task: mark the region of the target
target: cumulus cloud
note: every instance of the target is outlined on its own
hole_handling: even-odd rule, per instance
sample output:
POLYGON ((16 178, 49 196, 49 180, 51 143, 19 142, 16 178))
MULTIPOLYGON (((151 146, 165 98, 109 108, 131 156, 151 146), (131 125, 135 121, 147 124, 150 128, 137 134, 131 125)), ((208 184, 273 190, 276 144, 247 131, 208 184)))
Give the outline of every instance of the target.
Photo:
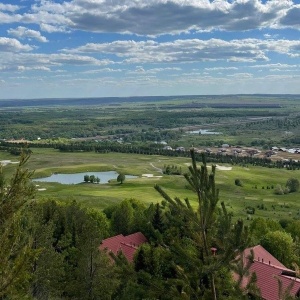
POLYGON ((300 66, 300 65, 294 65, 278 63, 273 63, 275 64, 264 64, 249 66, 251 68, 260 68, 258 69, 265 68, 269 69, 271 68, 284 69, 289 68, 287 69, 292 68, 299 68, 300 66))
MULTIPOLYGON (((20 16, 15 14, 14 18, 21 22, 38 24, 48 32, 61 31, 66 31, 71 29, 95 32, 114 32, 153 36, 165 34, 174 34, 192 31, 210 31, 214 30, 243 31, 263 28, 284 27, 299 28, 299 5, 294 4, 292 0, 275 0, 271 1, 251 0, 217 0, 213 1, 207 0, 198 1, 194 0, 151 0, 147 1, 127 0, 77 0, 56 2, 44 0, 31 5, 31 11, 20 16)), ((7 10, 11 13, 18 9, 18 6, 3 5, 2 11, 7 10)), ((3 15, 0 22, 14 21, 11 15, 3 15)))
POLYGON ((44 24, 46 23, 41 23, 40 25, 40 29, 43 31, 50 33, 59 32, 69 32, 65 27, 65 26, 56 25, 44 24))
POLYGON ((7 31, 9 34, 21 39, 27 38, 28 39, 34 39, 40 42, 44 42, 42 43, 48 42, 47 38, 41 35, 42 34, 38 31, 33 30, 22 26, 18 26, 18 27, 14 29, 10 29, 7 31))
POLYGON ((0 11, 3 11, 14 12, 20 9, 20 7, 16 5, 6 4, 0 3, 0 11))
POLYGON ((225 70, 238 70, 238 68, 236 67, 213 67, 211 68, 206 68, 203 70, 208 71, 218 71, 222 70, 220 71, 225 70))
POLYGON ((221 60, 246 62, 265 61, 269 60, 268 55, 270 51, 288 55, 292 57, 298 54, 298 47, 300 47, 300 41, 296 40, 270 40, 248 39, 226 41, 219 39, 202 40, 198 39, 188 39, 184 40, 177 40, 170 42, 164 42, 160 43, 153 40, 143 41, 116 41, 109 43, 89 43, 75 49, 64 49, 65 52, 76 53, 97 53, 114 55, 128 63, 145 63, 149 62, 156 63, 176 63, 185 62, 206 61, 221 60))
POLYGON ((300 29, 300 5, 298 5, 293 7, 287 11, 283 18, 280 19, 280 25, 290 27, 294 27, 300 29))
POLYGON ((129 71, 126 73, 131 74, 144 74, 142 75, 149 74, 155 74, 163 72, 170 72, 175 71, 175 72, 183 70, 181 68, 177 67, 172 67, 158 68, 144 69, 144 67, 140 66, 136 66, 135 70, 129 71))
POLYGON ((17 40, 12 38, 0 37, 0 52, 16 52, 25 51, 29 51, 33 49, 34 48, 27 44, 22 44, 17 40))
MULTIPOLYGON (((14 54, 8 53, 0 57, 0 67, 2 67, 4 71, 11 71, 15 70, 19 71, 36 70, 41 70, 48 71, 54 68, 70 65, 68 66, 105 66, 113 62, 105 59, 103 60, 99 60, 95 58, 89 56, 68 54, 52 54, 48 55, 46 54, 24 53, 20 53, 14 54)), ((1 50, 1 39, 0 41, 0 52, 1 50)))
POLYGON ((6 24, 18 22, 21 20, 22 16, 18 14, 9 14, 5 12, 0 11, 0 24, 6 24))
MULTIPOLYGON (((288 10, 293 8, 293 1, 269 1, 265 3, 258 0, 239 0, 227 1, 223 0, 215 1, 174 0, 166 1, 161 0, 143 1, 131 1, 127 0, 121 1, 111 1, 73 0, 71 7, 73 8, 68 14, 69 19, 73 22, 72 27, 84 30, 100 32, 123 32, 133 33, 141 35, 159 35, 167 33, 174 33, 184 32, 192 30, 213 30, 218 29, 222 30, 241 31, 266 27, 275 25, 278 21, 288 10)), ((294 24, 286 24, 290 26, 294 24)))
POLYGON ((245 79, 252 78, 253 76, 253 74, 249 73, 234 73, 236 74, 228 75, 226 76, 228 77, 232 77, 238 79, 245 79))

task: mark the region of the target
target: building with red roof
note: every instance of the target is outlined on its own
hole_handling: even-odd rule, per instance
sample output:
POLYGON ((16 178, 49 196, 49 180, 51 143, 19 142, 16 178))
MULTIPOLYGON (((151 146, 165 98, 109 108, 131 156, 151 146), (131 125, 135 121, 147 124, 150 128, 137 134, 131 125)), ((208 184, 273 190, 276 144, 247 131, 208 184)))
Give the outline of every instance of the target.
MULTIPOLYGON (((250 259, 251 249, 253 252, 252 262, 249 269, 249 276, 246 277, 244 276, 241 283, 241 288, 245 288, 249 282, 252 273, 255 273, 257 278, 256 285, 260 292, 261 298, 265 300, 279 300, 283 299, 279 297, 279 285, 278 280, 280 280, 282 284, 282 294, 290 288, 290 295, 296 298, 300 296, 300 280, 296 276, 296 272, 286 267, 266 250, 260 245, 258 245, 253 247, 245 249, 243 253, 243 257, 244 265, 246 265, 250 259)), ((234 274, 234 278, 237 280, 239 275, 234 274)))
POLYGON ((120 252, 124 253, 123 254, 129 262, 133 262, 133 258, 135 253, 139 246, 147 242, 147 238, 140 232, 138 232, 127 236, 123 236, 122 234, 108 238, 102 241, 102 242, 99 248, 108 252, 112 252, 115 256, 116 255, 120 252))

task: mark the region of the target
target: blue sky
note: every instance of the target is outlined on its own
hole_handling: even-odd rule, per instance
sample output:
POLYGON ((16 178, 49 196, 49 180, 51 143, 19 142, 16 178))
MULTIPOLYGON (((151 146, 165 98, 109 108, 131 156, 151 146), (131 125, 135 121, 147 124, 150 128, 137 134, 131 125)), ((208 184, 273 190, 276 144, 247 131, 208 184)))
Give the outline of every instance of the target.
POLYGON ((212 94, 265 93, 300 94, 300 0, 213 0, 52 0, 16 0, 0 1, 0 99, 27 98, 93 97, 116 96, 212 94))

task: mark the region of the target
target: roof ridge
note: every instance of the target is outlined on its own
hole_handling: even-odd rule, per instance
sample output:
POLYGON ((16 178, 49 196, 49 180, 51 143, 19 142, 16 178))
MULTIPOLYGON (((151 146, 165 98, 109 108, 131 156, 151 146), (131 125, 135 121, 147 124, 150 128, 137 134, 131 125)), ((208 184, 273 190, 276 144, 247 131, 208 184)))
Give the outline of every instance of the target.
POLYGON ((134 245, 126 243, 127 242, 120 242, 120 244, 130 247, 134 249, 138 249, 138 247, 134 245))
POLYGON ((254 259, 254 262, 260 263, 260 264, 269 266, 275 268, 279 270, 286 271, 295 272, 295 271, 286 267, 284 267, 284 268, 275 264, 265 262, 260 260, 254 259))
POLYGON ((119 234, 119 235, 114 236, 106 238, 107 239, 103 239, 103 240, 107 240, 114 239, 118 237, 123 237, 124 238, 123 234, 119 234))

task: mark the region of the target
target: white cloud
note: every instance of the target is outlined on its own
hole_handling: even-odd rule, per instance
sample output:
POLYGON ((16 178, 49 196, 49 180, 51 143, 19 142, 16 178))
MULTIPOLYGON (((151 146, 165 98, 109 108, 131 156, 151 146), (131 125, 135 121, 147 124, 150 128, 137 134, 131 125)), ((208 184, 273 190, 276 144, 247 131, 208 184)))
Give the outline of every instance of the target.
POLYGON ((178 72, 176 71, 181 71, 182 69, 178 67, 172 67, 158 68, 144 69, 144 67, 140 66, 136 66, 136 69, 131 71, 126 72, 129 74, 144 74, 142 75, 149 74, 156 74, 162 72, 168 72, 173 71, 178 72))
MULTIPOLYGON (((24 53, 18 53, 16 54, 8 53, 0 57, 0 67, 2 67, 4 71, 8 72, 13 71, 24 71, 33 70, 48 71, 56 68, 70 66, 104 66, 112 63, 108 60, 99 60, 95 58, 88 56, 68 54, 36 54, 32 53, 28 54, 24 53)), ((0 40, 0 52, 1 50, 1 38, 0 40)))
POLYGON ((0 3, 0 11, 3 11, 14 12, 20 9, 20 7, 16 5, 6 4, 0 3))
POLYGON ((0 52, 15 52, 26 51, 30 51, 34 48, 30 46, 31 45, 25 44, 26 45, 20 43, 18 40, 12 38, 0 37, 0 52))
POLYGON ((249 73, 234 73, 236 74, 228 75, 226 76, 228 77, 232 77, 236 79, 245 79, 252 78, 253 76, 253 74, 249 73))
POLYGON ((30 39, 32 38, 40 42, 48 42, 47 38, 41 35, 42 34, 38 31, 33 30, 22 26, 18 26, 18 27, 14 29, 10 29, 7 31, 9 34, 21 39, 27 38, 30 39))
POLYGON ((21 66, 17 66, 17 70, 20 71, 30 71, 34 70, 43 71, 51 71, 51 69, 46 67, 41 66, 31 67, 21 66))
POLYGON ((24 23, 33 23, 38 24, 48 32, 71 30, 69 29, 97 32, 114 32, 153 36, 165 34, 174 34, 192 31, 209 31, 216 30, 241 31, 265 28, 288 27, 299 29, 299 5, 294 4, 292 0, 275 0, 263 2, 259 0, 217 0, 213 1, 207 0, 198 1, 194 0, 150 0, 146 1, 128 0, 79 0, 56 2, 43 0, 32 5, 31 10, 22 15, 12 15, 20 7, 2 4, 3 10, 10 13, 0 18, 0 22, 13 22, 17 20, 24 23))
POLYGON ((212 71, 227 70, 238 70, 238 68, 236 67, 213 67, 211 68, 206 68, 203 70, 208 71, 212 71))
POLYGON ((89 43, 74 49, 64 49, 65 52, 74 53, 98 53, 110 55, 114 55, 119 58, 125 59, 124 62, 133 64, 144 63, 172 63, 210 61, 223 60, 235 62, 245 62, 268 61, 268 56, 269 52, 274 52, 287 55, 291 57, 298 55, 298 47, 300 47, 300 40, 270 40, 248 39, 226 41, 219 39, 202 40, 196 39, 186 39, 184 40, 177 40, 170 42, 164 42, 160 43, 153 40, 143 41, 138 42, 130 40, 126 41, 116 41, 108 43, 89 43))
POLYGON ((40 29, 43 31, 50 33, 59 32, 70 32, 64 27, 66 26, 53 25, 42 23, 40 25, 40 29))
POLYGON ((21 20, 22 16, 18 14, 11 14, 5 13, 1 11, 0 12, 0 24, 5 24, 19 22, 21 20))
POLYGON ((289 9, 286 13, 283 18, 280 19, 280 25, 284 27, 291 27, 300 29, 300 3, 299 5, 295 5, 289 9))
POLYGON ((118 73, 123 71, 125 70, 120 69, 104 68, 102 69, 95 69, 82 72, 84 74, 90 74, 105 73, 118 73))
POLYGON ((273 63, 275 64, 270 64, 256 65, 248 66, 251 68, 260 68, 258 69, 265 68, 269 69, 274 68, 280 69, 291 68, 299 68, 300 66, 300 65, 293 65, 278 63, 273 63))

